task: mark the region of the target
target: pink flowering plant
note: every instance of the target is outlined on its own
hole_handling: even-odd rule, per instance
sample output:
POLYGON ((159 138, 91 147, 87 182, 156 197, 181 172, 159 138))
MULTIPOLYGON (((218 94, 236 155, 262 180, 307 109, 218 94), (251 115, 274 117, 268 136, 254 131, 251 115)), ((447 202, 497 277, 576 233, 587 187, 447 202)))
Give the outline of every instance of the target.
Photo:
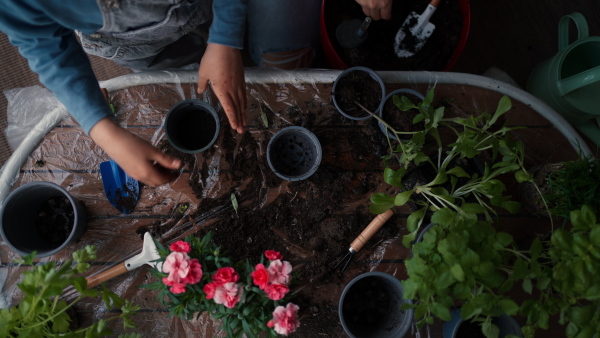
POLYGON ((158 251, 161 257, 162 269, 151 269, 151 273, 159 280, 145 287, 158 291, 158 299, 162 305, 169 309, 170 314, 187 320, 198 319, 205 310, 216 320, 221 321, 221 329, 227 333, 229 337, 256 337, 262 332, 266 332, 267 336, 288 335, 296 330, 299 325, 298 314, 299 307, 291 302, 290 286, 292 282, 292 266, 280 253, 273 250, 266 250, 258 263, 254 264, 247 260, 233 264, 231 259, 223 255, 218 247, 211 242, 213 234, 209 232, 204 238, 189 236, 166 247, 157 242, 158 251))

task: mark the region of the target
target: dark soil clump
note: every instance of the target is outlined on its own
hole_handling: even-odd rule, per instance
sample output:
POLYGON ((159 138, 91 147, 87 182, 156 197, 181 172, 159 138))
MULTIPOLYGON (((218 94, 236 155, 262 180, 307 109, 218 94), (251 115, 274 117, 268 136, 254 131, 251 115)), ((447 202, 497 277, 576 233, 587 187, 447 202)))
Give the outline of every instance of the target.
POLYGON ((41 238, 52 246, 57 247, 64 243, 70 235, 74 225, 74 210, 68 198, 61 196, 56 197, 52 197, 40 207, 34 220, 34 223, 36 230, 41 238))

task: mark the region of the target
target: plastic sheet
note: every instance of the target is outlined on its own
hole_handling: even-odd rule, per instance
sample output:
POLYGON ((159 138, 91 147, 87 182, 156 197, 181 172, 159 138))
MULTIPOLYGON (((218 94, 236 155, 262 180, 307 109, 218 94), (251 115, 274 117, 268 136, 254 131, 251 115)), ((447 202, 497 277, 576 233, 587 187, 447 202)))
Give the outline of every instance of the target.
MULTIPOLYGON (((344 119, 331 104, 331 86, 339 71, 320 70, 291 72, 271 70, 246 70, 249 130, 241 136, 230 130, 223 112, 210 91, 199 98, 195 91, 196 72, 165 72, 137 73, 102 82, 100 86, 109 89, 117 123, 160 147, 166 140, 162 127, 167 111, 183 99, 200 98, 211 103, 220 115, 222 130, 212 150, 188 158, 176 182, 155 188, 142 186, 139 204, 131 215, 122 215, 107 202, 102 186, 98 164, 109 159, 66 113, 60 105, 44 116, 23 141, 0 176, 0 202, 4 199, 11 187, 38 180, 54 182, 64 187, 75 197, 83 201, 89 214, 88 228, 82 238, 55 256, 40 259, 40 264, 52 260, 64 261, 75 250, 89 244, 97 245, 98 255, 92 273, 103 271, 141 251, 141 231, 147 230, 163 241, 179 238, 233 215, 232 207, 208 203, 235 193, 239 194, 241 206, 253 211, 266 208, 281 195, 290 196, 291 206, 310 195, 304 188, 318 189, 307 184, 294 185, 282 180, 274 181, 264 158, 269 137, 286 126, 301 125, 314 132, 323 145, 323 169, 340 175, 331 177, 349 188, 354 184, 366 190, 355 189, 338 199, 334 216, 355 219, 339 245, 345 248, 373 216, 367 210, 370 194, 388 189, 382 182, 378 154, 366 141, 362 152, 348 153, 352 146, 348 138, 334 138, 336 132, 360 132, 369 140, 380 132, 375 121, 356 122, 344 119), (256 183, 238 173, 241 160, 251 156, 260 159, 257 170, 263 174, 258 191, 251 193, 248 187, 256 183), (261 112, 268 112, 268 126, 262 122, 261 112), (189 180, 201 188, 194 190, 189 180)), ((491 79, 463 74, 416 72, 380 72, 389 91, 402 86, 423 92, 436 85, 436 97, 454 98, 448 102, 449 109, 469 114, 479 111, 494 111, 501 95, 506 94, 513 98, 514 109, 506 116, 509 124, 535 127, 518 131, 515 135, 526 143, 527 163, 542 163, 576 158, 575 143, 583 145, 584 152, 590 153, 584 142, 563 119, 542 103, 521 90, 491 79)), ((143 310, 136 318, 140 333, 158 337, 218 335, 211 320, 185 321, 168 317, 151 292, 136 286, 154 281, 143 266, 107 282, 107 286, 123 297, 141 306, 143 310)), ((346 283, 359 271, 384 271, 401 278, 405 272, 402 261, 409 253, 399 245, 409 208, 398 208, 385 236, 376 237, 355 257, 362 267, 347 272, 346 283)), ((11 263, 16 257, 3 242, 0 248, 0 273, 7 272, 0 298, 11 304, 17 303, 21 293, 16 286, 24 267, 11 263)), ((299 269, 316 254, 308 248, 296 245, 275 229, 272 236, 292 255, 299 269)), ((325 285, 313 285, 312 293, 327 303, 327 310, 335 315, 336 301, 345 283, 338 281, 325 285)), ((89 299, 77 306, 83 324, 110 316, 99 300, 89 299)), ((430 336, 429 327, 418 333, 414 327, 409 333, 414 336, 430 336)), ((304 316, 315 317, 322 315, 305 308, 304 316)), ((329 224, 326 218, 318 227, 325 228, 329 224)))

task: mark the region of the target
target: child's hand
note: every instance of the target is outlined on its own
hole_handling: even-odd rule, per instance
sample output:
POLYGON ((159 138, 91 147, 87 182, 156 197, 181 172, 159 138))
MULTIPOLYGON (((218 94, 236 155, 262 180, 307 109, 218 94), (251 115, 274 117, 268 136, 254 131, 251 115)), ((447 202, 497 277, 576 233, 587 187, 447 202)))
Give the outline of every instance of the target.
POLYGON ((227 116, 231 126, 234 129, 239 133, 243 133, 246 125, 246 91, 243 64, 240 51, 234 48, 216 44, 209 44, 200 64, 198 79, 198 93, 201 94, 207 89, 209 81, 227 116))
POLYGON ((392 0, 356 0, 356 2, 362 6, 363 11, 365 15, 370 17, 374 20, 378 20, 382 19, 387 20, 391 19, 392 15, 392 0))
POLYGON ((154 147, 147 141, 131 133, 115 124, 111 119, 107 117, 101 120, 91 129, 90 134, 95 143, 103 149, 129 176, 150 186, 159 186, 170 182, 176 178, 169 170, 178 169, 181 165, 181 160, 175 158, 160 151, 154 147))

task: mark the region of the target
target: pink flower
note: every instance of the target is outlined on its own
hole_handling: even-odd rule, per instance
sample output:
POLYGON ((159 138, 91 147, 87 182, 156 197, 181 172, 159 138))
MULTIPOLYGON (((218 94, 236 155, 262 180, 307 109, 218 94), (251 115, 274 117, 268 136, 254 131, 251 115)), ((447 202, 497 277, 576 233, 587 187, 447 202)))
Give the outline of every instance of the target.
POLYGON ((189 258, 186 253, 176 252, 172 252, 166 259, 163 265, 162 271, 169 274, 168 279, 171 281, 179 283, 182 278, 186 277, 190 269, 189 264, 189 258))
POLYGON ((163 278, 162 280, 165 285, 170 286, 170 291, 175 294, 184 293, 186 290, 186 284, 184 283, 180 283, 172 281, 167 278, 163 278))
POLYGON ((292 303, 288 303, 286 307, 280 306, 276 307, 273 313, 273 319, 267 323, 267 326, 274 329, 276 333, 283 335, 288 335, 293 332, 299 327, 300 323, 297 317, 297 313, 300 307, 292 303))
POLYGON ((270 284, 265 287, 264 290, 269 298, 272 300, 280 300, 284 298, 286 294, 289 290, 287 286, 279 284, 270 284))
POLYGON ((189 261, 189 271, 187 275, 181 280, 182 283, 195 284, 199 282, 203 275, 201 268, 201 266, 198 261, 198 259, 193 259, 189 261))
POLYGON ((262 291, 269 283, 269 274, 264 265, 262 264, 257 264, 254 271, 251 274, 252 280, 253 278, 253 283, 258 286, 262 291))
POLYGON ((189 253, 191 249, 190 244, 184 241, 178 241, 170 245, 170 250, 176 252, 182 252, 189 253))
POLYGON ((222 304, 228 308, 232 308, 238 303, 241 298, 242 292, 242 287, 236 283, 230 282, 218 286, 215 291, 214 295, 214 299, 217 304, 222 304))
POLYGON ((272 250, 266 250, 264 253, 265 257, 270 261, 279 260, 283 259, 283 255, 280 253, 276 251, 272 250))
POLYGON ((238 274, 233 268, 229 267, 225 267, 223 268, 219 268, 215 274, 213 274, 212 278, 217 284, 222 285, 226 283, 237 282, 239 278, 238 274))
POLYGON ((279 260, 275 260, 270 263, 268 269, 269 274, 271 283, 279 284, 288 285, 291 279, 292 266, 289 262, 285 261, 283 262, 279 260))
POLYGON ((203 290, 206 295, 207 300, 208 299, 212 299, 215 295, 216 290, 218 287, 218 285, 216 283, 212 282, 211 283, 207 283, 204 287, 203 290))

